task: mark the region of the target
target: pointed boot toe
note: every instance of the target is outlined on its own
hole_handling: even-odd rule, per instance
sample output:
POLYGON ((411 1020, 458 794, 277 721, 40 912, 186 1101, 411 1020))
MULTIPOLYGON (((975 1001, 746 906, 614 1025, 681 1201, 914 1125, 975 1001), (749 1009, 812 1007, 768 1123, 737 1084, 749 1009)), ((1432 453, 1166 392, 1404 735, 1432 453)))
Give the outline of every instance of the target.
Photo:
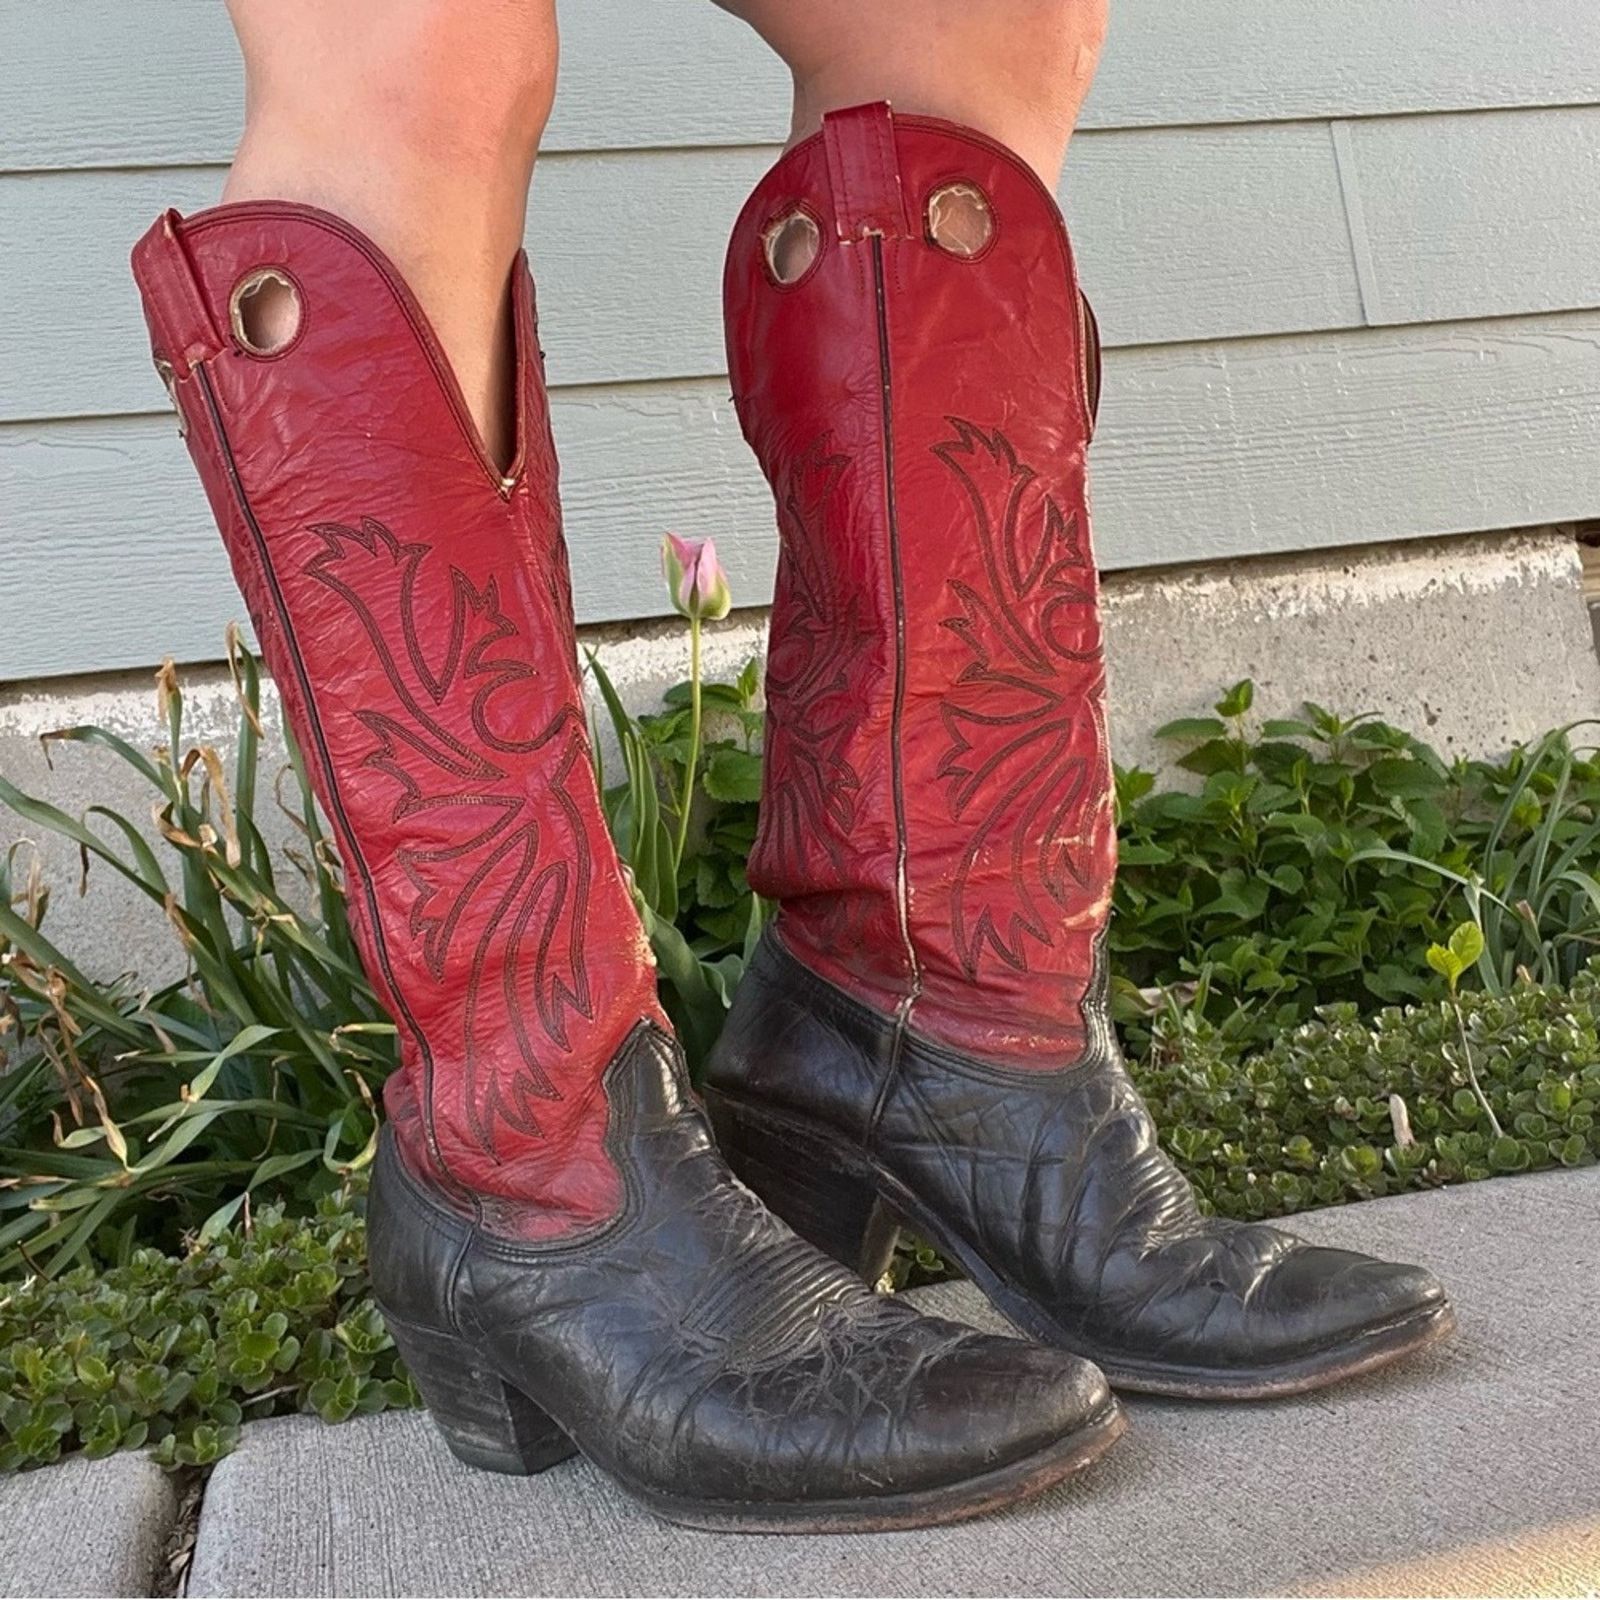
POLYGON ((1002 1336, 978 1334, 957 1325, 941 1323, 951 1336, 951 1346, 921 1372, 909 1409, 946 1452, 951 1438, 965 1435, 990 1440, 995 1467, 1033 1458, 1050 1459, 1065 1440, 1095 1451, 1122 1431, 1123 1422, 1108 1381, 1097 1366, 1045 1345, 1002 1336))
MULTIPOLYGON (((1250 1296, 1241 1343, 1247 1364, 1256 1367, 1255 1388, 1263 1395, 1291 1393, 1366 1372, 1449 1336, 1456 1320, 1442 1283, 1424 1267, 1380 1260, 1360 1253, 1298 1242, 1266 1276, 1260 1290, 1250 1296)), ((1251 1397, 1250 1379, 1241 1379, 1241 1396, 1251 1397)))

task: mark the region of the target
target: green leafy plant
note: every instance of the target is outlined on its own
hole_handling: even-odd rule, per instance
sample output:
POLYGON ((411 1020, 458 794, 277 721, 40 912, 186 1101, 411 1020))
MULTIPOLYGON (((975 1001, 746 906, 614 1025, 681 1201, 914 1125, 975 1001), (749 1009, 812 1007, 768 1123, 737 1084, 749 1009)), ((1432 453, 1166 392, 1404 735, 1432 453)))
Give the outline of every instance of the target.
POLYGON ((38 1276, 0 1287, 0 1472, 50 1462, 67 1453, 104 1456, 118 1449, 148 1446, 162 1465, 208 1465, 233 1448, 243 1422, 282 1413, 311 1412, 331 1421, 420 1402, 371 1298, 366 1284, 364 1224, 351 1192, 325 1196, 310 1217, 291 1218, 278 1207, 263 1208, 249 1223, 222 1227, 181 1258, 139 1249, 123 1265, 101 1272, 84 1265, 56 1278, 38 1276))
POLYGON ((1446 979, 1449 990, 1449 1006, 1456 1020, 1462 1063, 1473 1092, 1484 1109, 1491 1131, 1497 1140, 1505 1138, 1504 1131, 1492 1106, 1484 1094, 1477 1075, 1458 990, 1459 979, 1482 957, 1485 946, 1483 934, 1475 922, 1464 922, 1453 931, 1447 945, 1431 944, 1426 953, 1428 965, 1446 979))
POLYGON ((1593 870, 1600 852, 1600 787, 1592 751, 1586 756, 1574 750, 1570 741, 1574 729, 1595 724, 1575 723, 1548 733, 1530 752, 1517 751, 1503 770, 1476 768, 1486 775, 1485 794, 1499 794, 1499 805, 1485 831, 1476 862, 1465 872, 1389 849, 1374 849, 1370 857, 1421 869, 1458 888, 1480 935, 1472 964, 1485 988, 1504 993, 1522 972, 1548 983, 1568 980, 1600 945, 1600 884, 1593 870))
POLYGON ((1441 998, 1444 985, 1412 958, 1417 943, 1441 939, 1465 911, 1485 932, 1487 948, 1477 975, 1504 990, 1522 964, 1544 982, 1572 977, 1600 936, 1600 887, 1590 875, 1600 851, 1600 763, 1573 750, 1563 729, 1499 762, 1444 760, 1427 743, 1370 715, 1345 718, 1309 703, 1300 717, 1251 724, 1253 686, 1245 680, 1221 697, 1214 717, 1182 719, 1158 730, 1179 751, 1175 764, 1198 780, 1193 787, 1159 787, 1155 774, 1137 768, 1117 771, 1121 861, 1111 934, 1117 1016, 1136 1054, 1149 1046, 1152 1016, 1173 992, 1203 1004, 1208 1020, 1229 1026, 1234 1042, 1261 1046, 1333 1001, 1361 1008, 1441 998))
POLYGON ((622 757, 623 778, 609 785, 597 752, 603 806, 658 965, 662 999, 696 1074, 715 1040, 768 912, 745 878, 745 864, 755 836, 761 765, 755 746, 761 724, 758 665, 751 661, 734 683, 700 684, 697 711, 691 701, 692 681, 669 690, 664 712, 635 717, 627 711, 596 653, 588 661, 622 757), (686 826, 667 796, 691 794, 686 826), (707 737, 705 712, 712 727, 730 730, 707 737), (691 769, 698 774, 694 788, 687 787, 691 769))

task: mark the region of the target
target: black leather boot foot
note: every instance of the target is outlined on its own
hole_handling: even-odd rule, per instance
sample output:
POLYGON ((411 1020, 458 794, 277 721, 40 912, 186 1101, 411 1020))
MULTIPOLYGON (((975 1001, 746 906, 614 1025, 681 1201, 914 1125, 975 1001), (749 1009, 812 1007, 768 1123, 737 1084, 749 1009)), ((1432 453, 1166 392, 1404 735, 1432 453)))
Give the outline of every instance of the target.
POLYGON ((411 1171, 386 1133, 369 1196, 369 1263, 375 1291, 396 1340, 451 1450, 471 1465, 508 1473, 536 1473, 580 1451, 663 1517, 690 1526, 741 1531, 867 1531, 958 1521, 1042 1491, 1104 1452, 1125 1425, 1103 1376, 1088 1363, 1059 1351, 922 1316, 905 1302, 875 1294, 776 1220, 728 1173, 688 1087, 675 1045, 655 1028, 641 1025, 606 1072, 611 1155, 624 1175, 627 1201, 619 1218, 588 1236, 545 1246, 489 1235, 459 1203, 411 1171))
POLYGON ((1090 1049, 1054 1070, 993 1065, 925 1040, 813 974, 769 932, 736 996, 729 1023, 710 1065, 706 1094, 723 1149, 734 1170, 805 1237, 873 1281, 887 1266, 901 1222, 958 1265, 1020 1330, 1093 1360, 1122 1389, 1193 1398, 1254 1399, 1309 1391, 1386 1364, 1449 1335, 1455 1318, 1441 1286, 1426 1270, 1305 1243, 1278 1229, 1203 1216, 1185 1179, 1157 1144, 1154 1126, 1120 1059, 1101 1001, 1095 1003, 1090 1049))

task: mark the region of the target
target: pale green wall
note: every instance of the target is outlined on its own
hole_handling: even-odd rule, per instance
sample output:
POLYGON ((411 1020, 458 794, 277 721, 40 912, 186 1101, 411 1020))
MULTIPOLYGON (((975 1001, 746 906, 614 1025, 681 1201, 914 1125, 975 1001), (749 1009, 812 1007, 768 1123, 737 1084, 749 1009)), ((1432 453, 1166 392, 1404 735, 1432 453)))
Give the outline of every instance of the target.
MULTIPOLYGON (((1061 194, 1109 348, 1095 486, 1098 544, 1106 566, 1156 564, 1600 516, 1600 6, 1585 0, 1113 0, 1112 34, 1061 194)), ((238 602, 153 374, 125 266, 128 243, 166 203, 190 209, 214 199, 239 121, 239 67, 219 0, 0 0, 0 681, 212 656, 238 602)), ((532 230, 581 615, 592 621, 659 610, 655 549, 662 527, 718 535, 743 604, 766 599, 773 554, 770 508, 732 420, 723 373, 716 284, 727 225, 786 126, 785 75, 744 30, 705 0, 563 0, 564 79, 536 189, 532 230)))

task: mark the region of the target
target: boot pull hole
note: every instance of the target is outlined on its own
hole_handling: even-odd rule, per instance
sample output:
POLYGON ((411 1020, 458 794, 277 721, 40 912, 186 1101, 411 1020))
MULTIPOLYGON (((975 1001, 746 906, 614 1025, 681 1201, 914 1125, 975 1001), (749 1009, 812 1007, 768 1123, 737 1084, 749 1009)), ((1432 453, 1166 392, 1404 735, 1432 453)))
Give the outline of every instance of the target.
POLYGON ((956 182, 942 186, 930 195, 927 206, 927 226, 930 240, 948 253, 962 259, 972 259, 981 253, 991 241, 994 233, 994 219, 988 200, 977 186, 969 182, 956 182))
POLYGON ((768 269, 774 281, 780 285, 791 285, 799 281, 815 262, 821 247, 820 229, 814 219, 804 211, 794 211, 770 224, 763 234, 763 243, 768 269))
POLYGON ((258 356, 274 356, 283 353, 294 341, 301 329, 302 309, 299 289, 284 272, 269 267, 255 269, 239 280, 230 298, 230 323, 235 340, 249 353, 258 356))

